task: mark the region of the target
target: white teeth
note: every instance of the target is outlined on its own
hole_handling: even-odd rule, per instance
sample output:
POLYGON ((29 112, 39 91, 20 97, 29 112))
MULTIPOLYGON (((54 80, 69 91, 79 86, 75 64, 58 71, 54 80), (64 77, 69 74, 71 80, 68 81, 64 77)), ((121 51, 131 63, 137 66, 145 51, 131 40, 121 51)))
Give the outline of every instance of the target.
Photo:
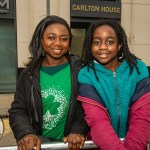
POLYGON ((107 57, 107 54, 100 54, 100 57, 104 58, 107 57))
POLYGON ((54 49, 56 50, 53 50, 53 54, 54 53, 58 55, 61 54, 62 50, 58 49, 54 49))
POLYGON ((53 51, 57 51, 57 52, 62 50, 55 50, 53 51))

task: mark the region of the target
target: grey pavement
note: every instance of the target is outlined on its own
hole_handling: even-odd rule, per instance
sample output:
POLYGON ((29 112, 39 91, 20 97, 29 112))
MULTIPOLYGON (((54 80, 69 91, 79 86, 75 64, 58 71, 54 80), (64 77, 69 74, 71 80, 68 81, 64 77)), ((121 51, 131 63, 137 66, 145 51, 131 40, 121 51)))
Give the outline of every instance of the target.
POLYGON ((10 132, 6 134, 0 139, 0 147, 5 146, 11 146, 16 145, 16 141, 12 132, 10 132))

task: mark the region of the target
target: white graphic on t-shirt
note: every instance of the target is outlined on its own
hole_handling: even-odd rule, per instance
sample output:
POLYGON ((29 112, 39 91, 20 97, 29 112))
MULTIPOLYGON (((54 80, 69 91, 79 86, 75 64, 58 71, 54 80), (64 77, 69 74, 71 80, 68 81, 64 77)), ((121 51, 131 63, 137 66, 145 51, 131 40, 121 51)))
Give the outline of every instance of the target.
POLYGON ((42 97, 44 98, 48 98, 49 96, 53 96, 54 98, 53 102, 52 103, 58 102, 59 103, 60 103, 59 107, 57 107, 57 109, 58 113, 54 115, 51 114, 49 110, 47 110, 43 117, 43 128, 51 130, 52 128, 56 127, 59 120, 61 120, 62 117, 63 119, 64 111, 65 113, 67 108, 68 110, 69 105, 66 98, 66 95, 65 95, 63 90, 59 90, 58 86, 56 91, 56 88, 52 86, 53 87, 48 87, 47 89, 43 90, 42 91, 42 97))

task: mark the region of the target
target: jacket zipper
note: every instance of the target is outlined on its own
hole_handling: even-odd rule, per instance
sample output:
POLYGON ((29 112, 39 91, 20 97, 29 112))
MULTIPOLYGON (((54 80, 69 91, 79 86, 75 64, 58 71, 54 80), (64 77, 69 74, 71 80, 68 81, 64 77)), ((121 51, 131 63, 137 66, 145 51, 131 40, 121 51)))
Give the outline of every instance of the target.
POLYGON ((36 109, 34 97, 33 90, 33 84, 31 87, 31 105, 33 108, 35 118, 36 122, 40 122, 39 121, 36 109))
MULTIPOLYGON (((34 86, 33 82, 34 82, 32 77, 30 73, 31 72, 28 72, 29 76, 29 78, 32 84, 31 87, 31 111, 33 108, 35 120, 36 122, 40 122, 39 121, 36 108, 35 104, 34 95, 34 91, 33 90, 34 86)), ((31 116, 31 118, 32 118, 32 117, 31 116)))
POLYGON ((115 87, 116 95, 116 101, 118 112, 118 122, 117 133, 119 133, 120 125, 120 104, 118 92, 118 88, 116 80, 116 72, 113 72, 114 83, 115 87))

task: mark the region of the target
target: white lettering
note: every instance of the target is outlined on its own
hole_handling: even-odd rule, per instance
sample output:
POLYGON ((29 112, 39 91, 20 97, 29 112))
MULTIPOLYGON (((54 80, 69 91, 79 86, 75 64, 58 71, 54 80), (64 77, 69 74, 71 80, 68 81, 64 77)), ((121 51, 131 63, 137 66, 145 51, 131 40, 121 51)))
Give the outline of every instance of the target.
POLYGON ((6 5, 6 9, 9 9, 9 0, 5 0, 4 2, 1 2, 1 0, 0 1, 0 6, 3 7, 6 5))

